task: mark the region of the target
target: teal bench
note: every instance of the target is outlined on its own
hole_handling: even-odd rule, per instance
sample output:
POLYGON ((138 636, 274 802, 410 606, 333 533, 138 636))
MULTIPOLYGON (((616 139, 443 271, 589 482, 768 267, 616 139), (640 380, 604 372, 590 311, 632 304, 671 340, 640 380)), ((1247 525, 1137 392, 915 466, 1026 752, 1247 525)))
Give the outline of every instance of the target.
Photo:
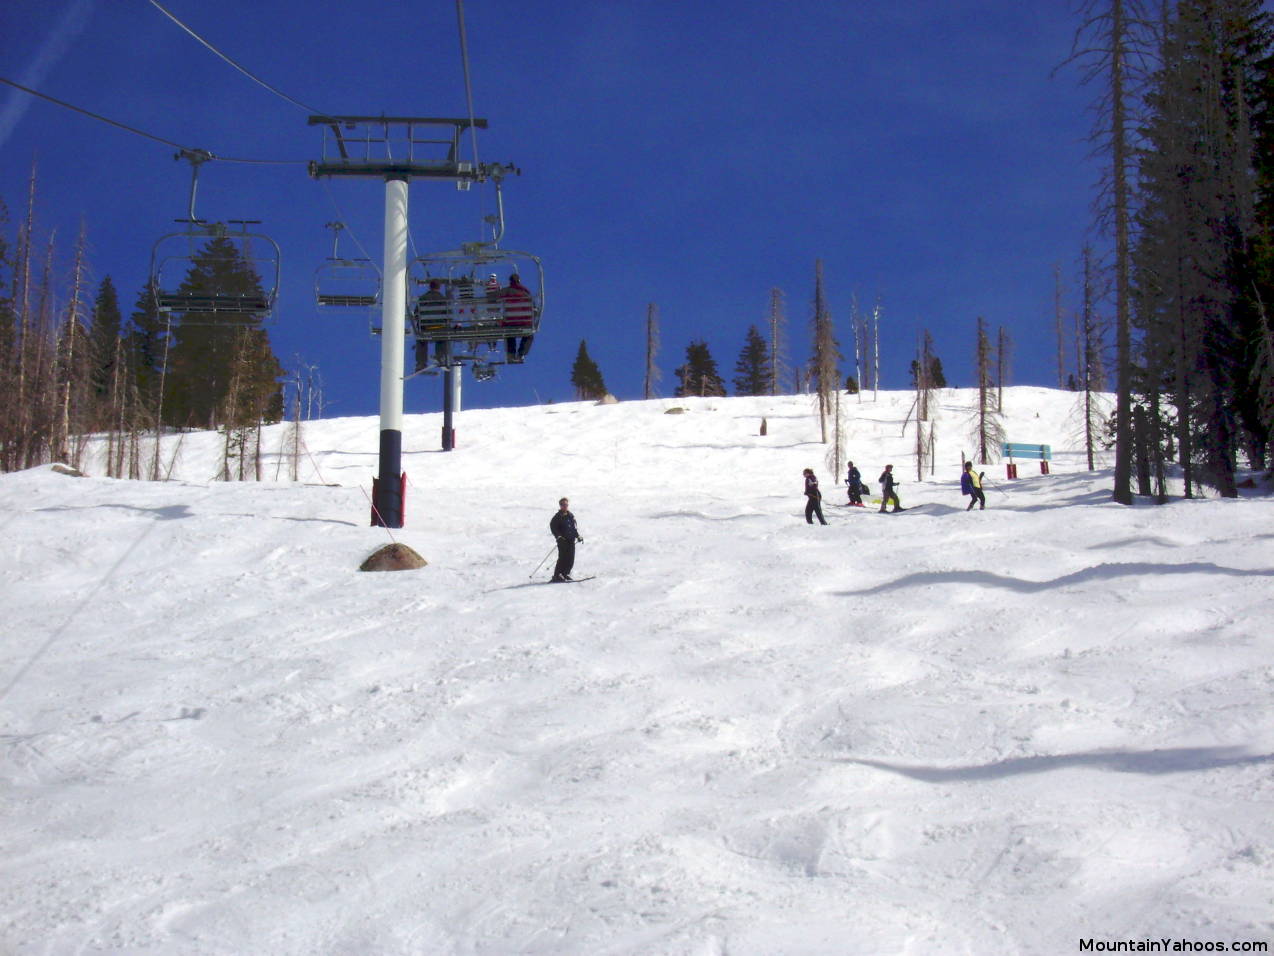
POLYGON ((1014 442, 1003 442, 1002 447, 1002 456, 1010 460, 1006 464, 1008 479, 1014 479, 1018 477, 1016 463, 1012 460, 1018 458, 1040 461, 1040 474, 1050 474, 1049 464, 1052 456, 1051 445, 1014 442))

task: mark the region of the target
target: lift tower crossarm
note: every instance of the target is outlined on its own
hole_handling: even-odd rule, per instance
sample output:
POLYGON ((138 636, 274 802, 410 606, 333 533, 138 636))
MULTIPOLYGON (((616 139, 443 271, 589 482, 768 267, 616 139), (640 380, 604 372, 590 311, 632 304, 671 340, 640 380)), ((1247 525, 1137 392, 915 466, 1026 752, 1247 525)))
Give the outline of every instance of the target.
POLYGON ((322 160, 309 162, 309 172, 312 178, 343 176, 372 176, 388 178, 425 178, 453 180, 465 184, 484 181, 490 170, 459 161, 460 138, 467 129, 487 129, 487 120, 451 117, 325 116, 310 116, 309 125, 326 126, 329 132, 324 137, 324 156, 322 160), (339 156, 327 156, 329 137, 339 156), (440 127, 447 132, 435 132, 440 127))

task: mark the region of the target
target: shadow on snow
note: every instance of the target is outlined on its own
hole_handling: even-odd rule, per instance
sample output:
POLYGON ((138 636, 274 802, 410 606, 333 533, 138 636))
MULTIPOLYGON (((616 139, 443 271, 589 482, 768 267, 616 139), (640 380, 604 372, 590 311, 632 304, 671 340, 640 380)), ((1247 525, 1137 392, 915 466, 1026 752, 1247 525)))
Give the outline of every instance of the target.
POLYGON ((1029 581, 984 571, 970 570, 919 572, 866 589, 834 592, 835 596, 857 597, 937 584, 971 584, 979 586, 994 587, 1025 593, 1035 593, 1100 580, 1112 580, 1116 578, 1172 574, 1211 574, 1236 577, 1274 577, 1274 570, 1267 569, 1249 570, 1224 567, 1210 562, 1196 562, 1178 565, 1146 563, 1101 564, 1046 581, 1029 581))
POLYGON ((912 766, 871 759, 849 758, 834 758, 836 762, 851 763, 874 768, 929 783, 974 782, 1080 767, 1123 773, 1154 775, 1206 771, 1233 767, 1262 765, 1274 762, 1274 754, 1249 754, 1240 747, 1216 747, 1175 748, 1144 751, 1096 751, 1070 754, 1046 755, 1012 758, 979 765, 948 767, 912 766))

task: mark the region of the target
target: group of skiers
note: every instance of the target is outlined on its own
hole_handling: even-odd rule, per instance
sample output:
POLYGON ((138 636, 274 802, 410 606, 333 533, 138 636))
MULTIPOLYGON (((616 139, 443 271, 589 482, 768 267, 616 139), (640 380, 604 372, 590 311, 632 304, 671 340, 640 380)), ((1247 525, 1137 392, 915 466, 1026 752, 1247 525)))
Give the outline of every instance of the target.
MULTIPOLYGON (((559 502, 559 509, 550 520, 549 529, 555 539, 558 555, 552 578, 553 583, 571 582, 575 555, 575 544, 582 541, 575 517, 569 509, 569 500, 563 497, 559 502)), ((803 472, 806 501, 805 516, 807 523, 812 524, 816 516, 821 525, 828 525, 822 510, 822 498, 817 477, 812 469, 806 468, 803 472)), ((961 475, 961 493, 971 498, 967 510, 972 510, 975 504, 983 511, 986 503, 982 485, 986 473, 973 471, 973 462, 966 462, 961 475)), ((880 513, 886 513, 891 501, 893 513, 903 511, 896 491, 898 483, 893 474, 893 464, 887 464, 879 477, 881 496, 880 513)), ((849 460, 846 478, 850 506, 864 507, 862 496, 870 493, 870 488, 862 482, 860 470, 849 460)))
MULTIPOLYGON (((811 525, 815 516, 823 526, 827 524, 822 511, 822 497, 818 484, 818 480, 812 469, 807 468, 803 472, 806 498, 805 519, 811 525)), ((975 504, 983 511, 986 503, 982 485, 985 472, 973 472, 973 462, 966 462, 961 477, 961 494, 972 497, 967 510, 972 510, 975 504)), ((898 484, 892 470, 892 464, 887 464, 878 479, 880 486, 880 513, 904 511, 896 491, 898 484)), ((850 506, 863 507, 863 495, 871 493, 869 487, 862 482, 861 473, 852 461, 848 461, 846 481, 850 506)))

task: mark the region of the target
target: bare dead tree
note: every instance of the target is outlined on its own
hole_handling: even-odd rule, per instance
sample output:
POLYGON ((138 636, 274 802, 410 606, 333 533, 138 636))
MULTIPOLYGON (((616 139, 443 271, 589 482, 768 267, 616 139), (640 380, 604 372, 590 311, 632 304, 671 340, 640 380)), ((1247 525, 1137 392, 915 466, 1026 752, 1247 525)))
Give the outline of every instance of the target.
POLYGON ((1103 341, 1102 324, 1097 312, 1097 303, 1101 297, 1092 247, 1085 245, 1083 252, 1082 306, 1077 318, 1081 322, 1080 381, 1082 396, 1082 424, 1089 471, 1095 470, 1095 450, 1101 430, 1103 418, 1096 395, 1103 390, 1104 378, 1102 363, 1103 341))
POLYGON ((1057 348, 1057 382, 1059 390, 1066 388, 1066 368, 1065 327, 1063 301, 1064 296, 1061 263, 1056 263, 1054 267, 1054 319, 1057 348))
MULTIPOLYGON (((166 312, 165 317, 164 352, 161 363, 156 398, 156 406, 153 417, 154 427, 154 454, 151 465, 150 479, 154 481, 165 480, 161 464, 161 450, 164 427, 164 399, 168 369, 170 364, 171 343, 173 339, 172 330, 172 312, 166 312)), ((176 448, 180 449, 180 441, 176 448)))
POLYGON ((917 349, 917 357, 915 367, 915 381, 916 395, 914 405, 916 412, 916 456, 917 480, 921 480, 929 457, 933 434, 931 408, 933 384, 933 343, 931 333, 926 330, 921 334, 917 349))
POLYGON ((847 458, 846 452, 844 422, 841 410, 841 389, 833 390, 832 399, 832 438, 829 449, 825 458, 825 463, 834 475, 839 475, 847 458))
POLYGON ((838 344, 835 338, 832 320, 825 294, 822 259, 817 259, 815 266, 815 290, 812 321, 813 343, 811 369, 816 387, 822 442, 826 444, 828 440, 826 420, 831 411, 832 393, 840 388, 838 365, 840 357, 838 344))
POLYGON ((987 335, 985 319, 979 315, 977 322, 975 357, 975 370, 978 387, 978 405, 974 416, 972 436, 979 464, 989 464, 1004 438, 1003 428, 997 411, 992 406, 990 391, 992 386, 991 373, 992 346, 987 335))
POLYGON ((1132 166, 1134 159, 1132 106, 1145 73, 1140 64, 1146 59, 1147 36, 1153 36, 1153 22, 1146 16, 1141 0, 1086 0, 1069 62, 1084 62, 1083 82, 1097 85, 1100 91, 1095 106, 1096 123, 1093 138, 1098 152, 1109 160, 1097 203, 1098 221, 1112 229, 1114 237, 1116 359, 1115 464, 1112 498, 1123 505, 1133 503, 1131 484, 1132 453, 1131 234, 1133 213, 1132 166))
POLYGON ((86 280, 86 228, 82 222, 76 245, 71 281, 70 301, 58 330, 59 347, 57 354, 60 397, 54 443, 54 455, 76 468, 81 468, 84 444, 94 416, 88 405, 88 380, 90 369, 90 357, 85 327, 87 311, 86 280))
POLYGON ((1003 391, 1008 379, 1010 366, 1011 342, 1007 330, 1004 326, 1000 326, 998 332, 996 355, 997 374, 996 378, 997 392, 997 412, 1004 413, 1003 391))
POLYGON ((872 386, 874 399, 878 399, 880 372, 880 320, 882 312, 882 306, 878 298, 872 312, 872 386))
POLYGON ((14 300, 18 319, 14 353, 16 389, 9 439, 10 455, 6 465, 7 470, 26 467, 29 461, 31 428, 33 417, 30 375, 34 371, 30 366, 34 351, 34 341, 32 305, 32 261, 33 257, 37 168, 33 161, 28 183, 28 201, 25 219, 19 235, 18 250, 18 262, 14 300))
POLYGON ((865 344, 863 340, 863 320, 858 305, 856 292, 851 293, 850 324, 854 350, 854 359, 855 379, 857 386, 858 400, 861 404, 863 391, 866 386, 863 375, 863 358, 865 351, 865 344))
POLYGON ((644 398, 649 399, 657 395, 657 384, 660 377, 660 372, 656 363, 660 339, 659 334, 659 309, 657 303, 648 303, 646 326, 646 363, 644 383, 644 398))
POLYGON ((770 395, 778 395, 782 393, 782 381, 786 363, 784 348, 786 321, 784 299, 784 293, 777 287, 771 287, 770 292, 770 300, 768 316, 768 324, 770 332, 770 395))

